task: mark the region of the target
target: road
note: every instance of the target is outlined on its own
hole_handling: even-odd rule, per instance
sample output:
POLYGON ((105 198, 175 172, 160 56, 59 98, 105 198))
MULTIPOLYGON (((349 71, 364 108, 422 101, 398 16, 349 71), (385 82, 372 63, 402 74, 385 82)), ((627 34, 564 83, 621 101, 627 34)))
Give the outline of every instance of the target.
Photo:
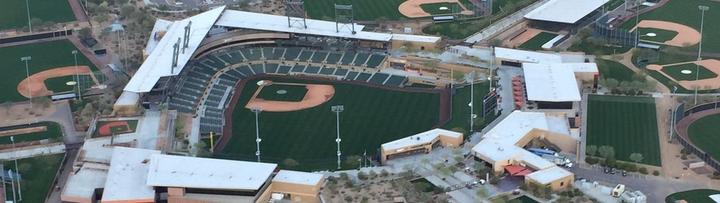
POLYGON ((668 195, 677 192, 694 189, 707 188, 711 188, 710 183, 701 183, 690 181, 674 179, 669 179, 648 175, 643 175, 635 173, 630 174, 626 177, 621 176, 620 173, 612 174, 605 174, 600 166, 596 167, 591 167, 587 168, 583 167, 575 167, 568 170, 575 174, 576 179, 584 178, 591 182, 596 181, 602 184, 610 186, 617 184, 623 184, 631 190, 639 190, 648 197, 647 202, 664 202, 664 198, 668 195))

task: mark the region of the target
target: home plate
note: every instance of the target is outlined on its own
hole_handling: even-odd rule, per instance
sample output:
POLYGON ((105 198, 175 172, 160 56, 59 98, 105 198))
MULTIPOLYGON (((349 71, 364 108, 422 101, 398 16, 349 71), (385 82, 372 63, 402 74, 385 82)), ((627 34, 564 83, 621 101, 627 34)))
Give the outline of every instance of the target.
POLYGON ((684 74, 690 74, 693 72, 690 70, 684 69, 686 70, 681 70, 681 73, 684 74))

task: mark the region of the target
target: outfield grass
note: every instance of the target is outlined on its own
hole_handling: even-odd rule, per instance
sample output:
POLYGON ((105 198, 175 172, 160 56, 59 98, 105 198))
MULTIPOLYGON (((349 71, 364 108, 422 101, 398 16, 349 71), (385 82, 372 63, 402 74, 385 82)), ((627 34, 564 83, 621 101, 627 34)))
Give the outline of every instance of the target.
POLYGON ((462 21, 458 21, 445 23, 432 24, 422 29, 424 33, 433 35, 444 36, 453 39, 464 39, 481 30, 502 18, 515 12, 531 4, 538 0, 498 0, 493 3, 493 15, 485 18, 462 21))
POLYGON ((607 60, 596 58, 596 62, 599 71, 602 78, 610 79, 611 78, 617 80, 621 82, 627 82, 632 81, 635 74, 631 69, 620 63, 615 61, 607 60))
POLYGON ((419 6, 423 9, 422 10, 432 15, 435 15, 452 14, 454 8, 456 12, 460 12, 461 8, 458 3, 432 3, 430 4, 422 4, 419 6), (441 7, 445 7, 448 9, 446 10, 440 10, 441 7))
POLYGON ((292 102, 301 101, 307 93, 307 90, 305 86, 291 85, 284 85, 274 84, 272 85, 263 87, 263 88, 260 92, 257 97, 263 99, 271 101, 287 101, 292 102), (287 93, 281 94, 277 92, 283 90, 287 93))
POLYGON ((720 194, 720 191, 709 189, 697 189, 695 190, 691 190, 680 192, 674 193, 666 197, 665 200, 666 203, 674 203, 678 200, 684 200, 690 203, 714 203, 714 201, 707 196, 716 194, 720 194))
MULTIPOLYGON (((72 43, 67 40, 59 40, 54 41, 7 47, 0 48, 0 61, 4 62, 0 69, 4 75, 0 81, 0 103, 5 102, 12 102, 28 100, 17 92, 17 86, 26 76, 25 63, 19 60, 24 56, 31 56, 32 60, 29 63, 29 70, 31 75, 39 72, 57 67, 70 66, 74 65, 74 60, 71 51, 77 49, 72 43)), ((90 66, 93 71, 97 68, 83 55, 78 53, 78 64, 90 66)))
POLYGON ((587 145, 594 145, 599 147, 605 145, 614 146, 615 156, 616 160, 629 161, 630 153, 641 153, 644 158, 641 163, 658 166, 661 165, 655 103, 653 98, 646 97, 611 96, 595 95, 590 95, 588 103, 587 138, 587 145))
POLYGON ((541 32, 532 38, 521 45, 520 44, 519 48, 529 50, 541 50, 543 45, 559 35, 551 33, 545 32, 541 32))
MULTIPOLYGON (((694 28, 699 31, 701 22, 701 14, 697 7, 700 5, 705 5, 711 7, 711 10, 705 13, 704 31, 703 50, 714 52, 720 52, 720 38, 712 36, 720 36, 720 13, 713 9, 720 8, 720 2, 709 0, 675 0, 668 2, 663 6, 651 12, 641 15, 640 19, 669 21, 686 25, 694 28)), ((635 24, 635 20, 631 20, 622 25, 622 27, 627 28, 632 28, 635 24)), ((689 48, 691 50, 697 50, 697 45, 689 48)))
MULTIPOLYGON (((383 20, 395 20, 406 19, 399 11, 398 6, 406 0, 368 0, 358 1, 353 1, 354 20, 368 21, 383 20)), ((334 20, 335 18, 334 4, 338 1, 338 4, 349 4, 350 0, 311 0, 307 1, 304 1, 305 10, 309 18, 329 20, 334 20)))
POLYGON ((689 126, 688 131, 688 135, 692 143, 701 149, 712 157, 716 159, 720 159, 720 148, 717 147, 717 143, 720 143, 720 134, 717 133, 720 132, 720 114, 716 114, 701 118, 696 121, 689 126))
POLYGON ((671 66, 662 67, 662 71, 672 77, 678 81, 695 81, 696 77, 696 69, 698 69, 697 75, 699 80, 713 78, 717 77, 717 74, 709 70, 702 66, 698 66, 692 62, 688 64, 677 65, 671 66), (693 72, 690 74, 684 74, 680 72, 683 70, 690 70, 693 72))
POLYGON ((651 28, 639 28, 639 33, 641 41, 642 40, 652 41, 654 42, 663 43, 666 41, 672 40, 678 33, 675 31, 661 29, 651 28), (647 36, 648 32, 649 33, 654 33, 657 35, 653 37, 647 36))
MULTIPOLYGON (((331 111, 332 105, 344 105, 344 110, 340 115, 340 132, 342 140, 341 147, 343 159, 353 155, 361 155, 366 151, 369 158, 376 154, 381 144, 431 129, 438 123, 440 94, 426 93, 412 93, 387 90, 358 85, 312 81, 297 79, 267 77, 261 79, 269 79, 277 82, 318 83, 332 84, 337 91, 331 100, 314 108, 290 112, 261 112, 259 116, 260 126, 262 161, 278 163, 287 158, 291 158, 299 162, 299 166, 290 168, 300 170, 334 169, 336 165, 336 114, 331 111)), ((244 106, 257 88, 255 79, 247 82, 232 113, 232 137, 222 152, 217 152, 215 156, 223 158, 255 161, 256 144, 255 139, 255 114, 244 106)), ((354 168, 358 165, 352 166, 345 162, 343 168, 354 168)))
MULTIPOLYGON (((63 135, 62 132, 61 127, 58 123, 52 122, 41 122, 28 125, 21 125, 4 127, 0 128, 1 131, 15 129, 34 127, 41 126, 47 126, 47 131, 15 135, 14 136, 15 143, 19 143, 47 139, 61 139, 63 135)), ((0 139, 0 144, 11 144, 10 136, 2 136, 0 139)))
MULTIPOLYGON (((74 21, 76 20, 68 1, 60 0, 29 0, 31 18, 33 19, 37 18, 44 22, 49 22, 60 23, 74 21)), ((26 1, 24 0, 3 0, 0 9, 0 30, 26 27, 28 25, 26 1)))
MULTIPOLYGON (((23 197, 23 202, 28 203, 40 203, 45 202, 46 195, 50 192, 55 176, 61 165, 63 160, 64 154, 55 154, 51 155, 47 155, 28 158, 18 160, 18 168, 22 179, 21 186, 23 197)), ((11 169, 15 170, 14 161, 4 161, 3 164, 6 170, 11 169)), ((8 184, 5 189, 6 195, 12 196, 12 191, 8 184)))
POLYGON ((78 82, 73 74, 68 76, 66 76, 46 79, 44 82, 45 86, 51 91, 56 94, 59 93, 64 92, 75 91, 75 89, 76 85, 71 86, 67 85, 67 82, 71 81, 75 81, 79 83, 84 87, 80 87, 82 88, 88 88, 86 84, 88 84, 88 81, 92 81, 92 80, 91 76, 87 75, 79 75, 80 78, 78 82))
MULTIPOLYGON (((452 114, 450 119, 444 126, 445 129, 462 129, 462 133, 467 133, 470 125, 470 106, 467 105, 471 102, 470 94, 471 86, 465 86, 456 90, 452 100, 452 114)), ((485 82, 483 83, 479 83, 474 86, 474 114, 479 115, 473 127, 477 130, 483 129, 484 125, 494 120, 495 116, 490 116, 486 118, 482 118, 482 98, 488 94, 489 90, 489 83, 485 82)))

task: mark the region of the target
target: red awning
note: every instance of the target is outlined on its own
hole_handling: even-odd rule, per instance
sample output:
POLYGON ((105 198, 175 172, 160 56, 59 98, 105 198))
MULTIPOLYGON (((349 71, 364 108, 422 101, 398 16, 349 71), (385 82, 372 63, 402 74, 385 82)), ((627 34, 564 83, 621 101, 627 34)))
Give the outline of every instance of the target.
POLYGON ((504 168, 511 176, 525 176, 533 172, 531 169, 525 167, 514 165, 509 165, 504 168))

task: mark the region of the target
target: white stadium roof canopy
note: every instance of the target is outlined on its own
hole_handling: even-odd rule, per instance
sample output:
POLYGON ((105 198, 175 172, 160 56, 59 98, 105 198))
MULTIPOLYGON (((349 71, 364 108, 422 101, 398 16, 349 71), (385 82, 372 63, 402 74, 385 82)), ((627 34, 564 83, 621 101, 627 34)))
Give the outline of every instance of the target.
POLYGON ((138 92, 150 92, 161 77, 178 75, 200 44, 222 13, 225 7, 224 6, 181 20, 173 22, 173 23, 159 42, 155 46, 152 51, 125 87, 123 91, 138 92), (189 22, 192 22, 189 39, 188 47, 182 52, 182 47, 178 57, 176 69, 171 70, 173 62, 173 47, 178 40, 181 39, 180 45, 182 46, 184 31, 189 22))
POLYGON ((550 0, 534 10, 526 14, 524 17, 528 19, 535 20, 547 21, 565 23, 573 24, 589 14, 593 11, 599 8, 610 0, 550 0))

